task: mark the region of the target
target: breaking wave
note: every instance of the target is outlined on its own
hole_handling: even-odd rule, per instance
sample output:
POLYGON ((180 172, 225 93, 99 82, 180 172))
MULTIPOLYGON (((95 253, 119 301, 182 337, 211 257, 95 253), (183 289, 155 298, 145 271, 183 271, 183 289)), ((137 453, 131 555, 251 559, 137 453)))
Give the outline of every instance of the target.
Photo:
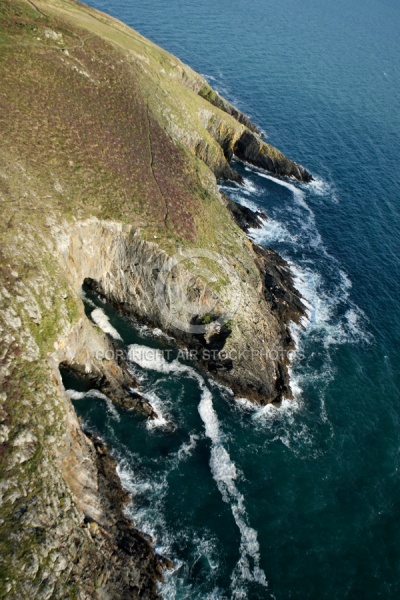
POLYGON ((115 328, 111 324, 107 316, 102 309, 98 307, 91 312, 91 317, 94 322, 106 333, 110 335, 113 339, 118 340, 122 340, 121 336, 115 328))
POLYGON ((318 230, 315 214, 310 205, 315 198, 337 201, 335 189, 331 184, 316 176, 311 184, 303 184, 278 178, 246 164, 245 190, 231 188, 230 195, 235 201, 255 210, 264 210, 268 215, 260 229, 252 229, 248 232, 252 240, 266 247, 272 246, 285 258, 291 270, 295 286, 302 298, 306 309, 306 314, 299 325, 292 324, 291 332, 296 344, 296 350, 290 374, 291 387, 293 394, 293 400, 284 400, 279 408, 272 406, 256 408, 244 399, 237 400, 235 405, 252 414, 252 423, 277 434, 271 440, 278 439, 293 450, 312 446, 314 436, 310 425, 305 417, 305 399, 310 393, 319 396, 319 421, 329 425, 325 402, 326 388, 335 375, 331 351, 343 344, 371 343, 372 337, 368 331, 368 322, 364 313, 353 301, 351 295, 352 282, 337 260, 327 249, 318 230), (292 202, 270 202, 270 184, 266 190, 261 180, 265 180, 290 191, 292 202), (320 358, 317 362, 311 358, 316 355, 320 358), (254 194, 249 194, 249 190, 254 190, 254 194))
POLYGON ((239 491, 236 485, 238 471, 223 443, 223 436, 221 432, 218 417, 213 405, 211 392, 204 380, 194 369, 175 360, 168 362, 163 355, 162 351, 138 344, 129 345, 128 357, 142 368, 155 370, 161 373, 176 375, 185 374, 195 379, 200 387, 201 397, 198 410, 204 425, 206 436, 211 440, 210 461, 210 467, 212 475, 224 502, 229 504, 236 524, 241 535, 240 550, 240 557, 231 578, 232 598, 246 598, 245 582, 255 582, 267 588, 266 576, 260 565, 259 544, 257 538, 257 532, 249 526, 243 496, 239 491))
POLYGON ((80 392, 69 388, 66 392, 70 399, 77 401, 82 400, 86 398, 97 398, 105 401, 107 408, 108 413, 117 421, 120 421, 120 416, 117 410, 112 402, 106 395, 95 389, 92 389, 86 392, 80 392))

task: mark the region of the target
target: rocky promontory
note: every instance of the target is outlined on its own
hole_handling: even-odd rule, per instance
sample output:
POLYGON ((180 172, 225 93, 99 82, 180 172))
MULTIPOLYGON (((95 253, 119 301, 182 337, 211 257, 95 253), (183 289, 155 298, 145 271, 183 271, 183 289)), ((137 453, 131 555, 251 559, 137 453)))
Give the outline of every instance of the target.
POLYGON ((252 243, 245 231, 258 226, 265 217, 238 206, 218 192, 217 177, 241 182, 233 156, 280 176, 309 182, 310 173, 264 141, 257 127, 188 66, 115 19, 72 0, 3 0, 0 4, 0 200, 2 215, 0 223, 0 384, 0 516, 1 598, 157 598, 157 584, 167 563, 124 514, 125 493, 119 485, 114 461, 100 440, 84 433, 61 380, 60 369, 67 369, 85 378, 90 385, 126 410, 135 410, 145 418, 154 418, 153 409, 136 389, 137 385, 122 358, 114 359, 112 342, 86 315, 79 291, 86 280, 107 299, 144 322, 160 327, 183 345, 198 350, 200 363, 219 381, 258 404, 279 403, 283 395, 290 396, 287 353, 294 347, 288 325, 300 319, 303 310, 285 262, 277 255, 252 243))

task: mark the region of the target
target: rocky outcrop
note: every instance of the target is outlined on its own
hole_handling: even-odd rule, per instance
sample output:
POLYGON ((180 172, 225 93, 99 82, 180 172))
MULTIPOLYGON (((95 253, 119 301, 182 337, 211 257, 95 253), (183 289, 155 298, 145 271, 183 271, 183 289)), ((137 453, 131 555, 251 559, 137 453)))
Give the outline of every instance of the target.
POLYGON ((255 211, 245 206, 238 204, 226 195, 222 194, 223 200, 233 217, 238 226, 246 233, 251 229, 260 229, 265 221, 267 220, 267 216, 261 211, 255 211))
POLYGON ((238 140, 235 142, 233 150, 237 157, 258 167, 266 170, 280 176, 293 177, 304 182, 310 182, 313 178, 304 168, 286 158, 280 151, 264 142, 256 135, 249 131, 244 131, 238 140))
POLYGON ((170 568, 174 565, 168 560, 155 554, 152 544, 152 540, 137 530, 131 519, 126 516, 124 510, 126 505, 130 500, 130 496, 122 487, 116 471, 116 461, 112 458, 106 445, 98 438, 86 430, 85 434, 93 446, 95 453, 95 463, 97 474, 98 493, 102 500, 102 508, 103 514, 98 518, 94 518, 89 514, 85 514, 85 522, 92 537, 102 549, 105 565, 108 563, 108 576, 103 577, 102 585, 109 598, 124 600, 130 598, 154 599, 159 597, 156 583, 162 579, 162 572, 164 568, 170 568))
POLYGON ((270 248, 267 249, 257 244, 253 244, 253 248, 256 254, 256 262, 261 274, 263 285, 263 292, 264 296, 271 308, 278 316, 280 322, 285 323, 298 323, 305 314, 306 310, 298 292, 295 287, 290 269, 286 261, 278 254, 270 248))
MULTIPOLYGON (((73 573, 73 577, 79 586, 81 598, 113 598, 121 600, 143 598, 148 600, 159 598, 156 583, 162 579, 162 572, 165 567, 171 566, 168 560, 156 555, 150 539, 142 534, 135 528, 133 523, 125 514, 125 508, 130 499, 129 495, 122 487, 116 471, 116 463, 102 441, 88 431, 82 432, 79 425, 71 422, 69 430, 70 440, 69 453, 65 455, 62 465, 63 478, 71 491, 80 516, 80 526, 85 545, 77 550, 78 561, 73 573)), ((57 593, 58 586, 53 583, 52 594, 57 593)), ((69 529, 76 527, 75 523, 69 522, 69 529)))
MULTIPOLYGON (((128 226, 91 219, 77 223, 72 227, 53 226, 53 234, 64 269, 76 289, 85 281, 89 283, 109 301, 122 307, 140 320, 158 327, 190 347, 200 350, 199 358, 204 365, 211 369, 219 380, 241 395, 246 395, 261 404, 279 401, 282 391, 276 387, 277 378, 284 378, 288 383, 286 354, 292 349, 288 327, 290 319, 298 320, 299 316, 294 309, 283 311, 288 295, 282 299, 279 310, 275 310, 278 296, 275 280, 285 289, 291 289, 289 283, 283 287, 286 275, 282 265, 275 265, 272 254, 262 258, 258 246, 253 256, 260 271, 254 271, 254 278, 237 276, 241 265, 228 263, 219 255, 204 255, 205 261, 215 260, 213 276, 221 278, 221 283, 215 286, 200 276, 193 278, 193 272, 187 268, 187 260, 193 258, 183 252, 172 258, 156 244, 143 240, 139 232, 128 226), (203 323, 204 319, 221 321, 220 329, 213 334, 220 338, 224 331, 224 323, 229 321, 230 335, 225 337, 223 345, 210 355, 201 349, 210 350, 209 344, 200 345, 196 325, 203 323), (274 275, 272 280, 265 274, 273 268, 274 275)), ((194 253, 194 260, 201 260, 203 255, 194 253)))
POLYGON ((0 338, 0 520, 1 596, 9 598, 78 598, 82 600, 112 598, 154 598, 164 562, 122 514, 125 497, 116 478, 113 462, 100 442, 85 435, 62 385, 59 365, 71 369, 123 408, 136 410, 151 418, 152 410, 146 401, 130 389, 136 386, 123 360, 114 360, 112 342, 86 317, 78 294, 84 280, 90 280, 105 297, 146 322, 159 326, 185 345, 197 350, 199 362, 238 394, 263 405, 290 394, 287 367, 289 349, 293 347, 287 323, 302 313, 286 267, 275 254, 253 245, 240 230, 255 226, 261 217, 220 198, 215 177, 241 180, 230 163, 234 155, 276 174, 306 181, 310 178, 303 169, 263 142, 251 121, 211 89, 205 80, 178 60, 118 21, 72 0, 3 0, 0 12, 1 73, 0 116, 1 285, 0 338))
POLYGON ((261 133, 258 127, 245 115, 214 90, 205 81, 201 88, 198 90, 198 94, 216 107, 222 110, 233 117, 236 120, 252 132, 261 136, 261 133))
MULTIPOLYGON (((2 281, 9 285, 7 278, 12 275, 15 293, 24 309, 11 323, 12 311, 11 296, 4 285, 0 291, 3 310, 0 318, 1 344, 0 375, 1 379, 0 442, 1 481, 0 488, 1 566, 0 597, 15 598, 79 598, 83 600, 98 598, 144 598, 151 599, 158 598, 156 586, 166 562, 156 555, 150 542, 139 533, 124 515, 123 507, 129 497, 122 489, 115 471, 115 465, 100 444, 84 435, 70 401, 64 393, 58 366, 60 357, 74 361, 104 376, 112 372, 115 386, 125 378, 116 364, 96 365, 93 353, 109 349, 108 341, 83 315, 72 325, 66 321, 51 355, 41 356, 42 349, 29 332, 29 320, 36 329, 46 324, 39 311, 34 290, 50 299, 55 298, 53 283, 48 274, 44 274, 30 286, 27 281, 23 286, 16 271, 8 274, 2 270, 2 281)), ((57 321, 62 321, 62 311, 53 303, 57 321)))
POLYGON ((143 415, 148 418, 156 418, 157 414, 146 399, 137 391, 138 383, 125 367, 120 375, 117 370, 114 361, 109 361, 111 365, 110 369, 99 369, 97 373, 91 372, 87 372, 83 366, 75 363, 69 364, 62 361, 59 365, 60 371, 63 377, 72 374, 85 383, 86 391, 93 390, 97 390, 112 401, 116 405, 126 410, 133 410, 143 415))

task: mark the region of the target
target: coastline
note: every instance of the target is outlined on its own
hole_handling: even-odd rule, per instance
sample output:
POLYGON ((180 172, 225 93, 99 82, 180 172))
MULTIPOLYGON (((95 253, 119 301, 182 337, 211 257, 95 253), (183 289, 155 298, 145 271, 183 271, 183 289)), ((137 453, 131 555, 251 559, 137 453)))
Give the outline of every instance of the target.
POLYGON ((289 331, 290 320, 299 320, 304 310, 285 262, 277 254, 252 242, 245 233, 261 217, 231 203, 218 192, 217 178, 242 181, 231 162, 234 155, 275 174, 309 182, 310 173, 261 139, 256 126, 212 89, 200 75, 123 24, 99 12, 69 0, 6 2, 0 17, 0 42, 8 59, 1 64, 4 85, 0 126, 5 145, 0 154, 4 217, 1 227, 2 251, 2 339, 1 453, 4 499, 1 515, 3 586, 8 597, 75 597, 80 585, 82 598, 157 596, 156 583, 168 561, 157 557, 149 541, 134 529, 122 513, 126 497, 115 474, 115 465, 101 442, 82 433, 77 416, 62 384, 60 367, 82 374, 91 386, 122 407, 155 419, 154 409, 139 392, 122 359, 115 358, 115 345, 87 316, 79 293, 86 280, 110 302, 158 328, 198 354, 200 365, 218 382, 260 405, 278 402, 290 392, 287 357, 265 357, 264 348, 281 348, 287 356, 294 346, 289 331), (202 277, 195 263, 211 266, 209 280, 202 277), (158 283, 172 272, 173 276, 160 297, 158 283), (178 309, 179 321, 172 319, 171 305, 178 309), (186 291, 194 291, 193 303, 187 302, 186 291), (143 581, 137 561, 146 565, 143 581), (244 362, 236 358, 251 350, 244 362), (15 120, 3 117, 15 110, 15 120), (120 591, 116 582, 122 577, 124 584, 120 591), (21 78, 26 82, 21 90, 17 84, 21 78))

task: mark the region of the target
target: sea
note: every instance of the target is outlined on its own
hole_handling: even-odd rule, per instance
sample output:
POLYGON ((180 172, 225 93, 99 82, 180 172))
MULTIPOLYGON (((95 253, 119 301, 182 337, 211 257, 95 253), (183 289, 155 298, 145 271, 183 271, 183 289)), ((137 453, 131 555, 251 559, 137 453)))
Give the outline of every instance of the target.
POLYGON ((152 535, 157 550, 175 563, 158 589, 165 600, 269 599, 282 600, 371 600, 400 598, 400 212, 400 4, 395 0, 218 0, 90 0, 91 5, 119 18, 190 65, 261 128, 267 140, 313 173, 314 181, 308 185, 278 178, 236 161, 235 166, 244 177, 244 186, 221 182, 221 189, 242 205, 262 209, 269 218, 261 229, 249 232, 253 239, 285 256, 308 309, 306 327, 293 330, 298 345, 290 376, 295 399, 284 401, 281 407, 256 408, 244 399, 236 399, 181 356, 170 338, 121 314, 87 289, 82 292, 88 316, 96 309, 97 322, 122 346, 133 351, 131 366, 145 395, 160 417, 152 422, 113 406, 107 398, 85 388, 83 382, 70 378, 65 381, 83 425, 106 440, 117 460, 120 479, 133 498, 127 509, 138 528, 152 535))

